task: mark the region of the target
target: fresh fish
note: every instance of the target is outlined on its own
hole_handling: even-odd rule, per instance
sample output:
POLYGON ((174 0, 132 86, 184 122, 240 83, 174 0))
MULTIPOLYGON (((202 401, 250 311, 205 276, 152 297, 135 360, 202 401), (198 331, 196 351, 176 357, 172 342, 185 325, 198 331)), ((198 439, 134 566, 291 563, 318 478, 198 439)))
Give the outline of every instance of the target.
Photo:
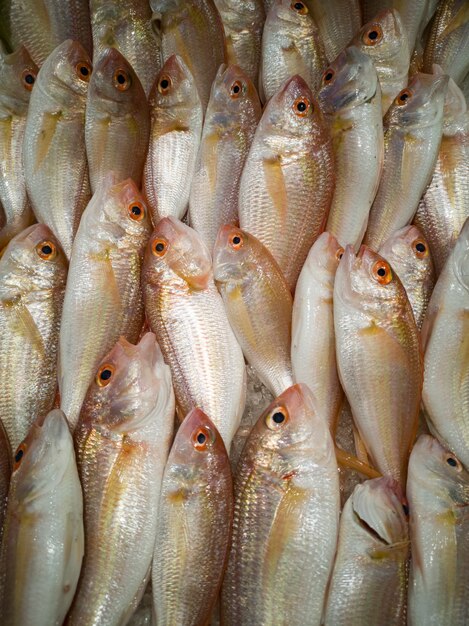
POLYGON ((422 435, 414 446, 410 459, 407 489, 410 511, 410 528, 412 555, 409 588, 409 607, 408 622, 410 626, 438 626, 442 624, 456 626, 468 623, 469 619, 468 583, 466 574, 469 555, 469 474, 456 457, 442 447, 438 441, 428 435, 422 435))
POLYGON ((462 227, 469 214, 469 114, 464 96, 454 81, 450 79, 444 111, 443 133, 437 160, 431 182, 420 202, 414 221, 424 234, 430 246, 437 273, 441 272, 462 227))
POLYGON ((320 34, 323 40, 327 57, 330 63, 334 60, 358 31, 362 24, 361 15, 360 0, 304 0, 307 6, 319 28, 320 34))
POLYGON ((155 32, 161 39, 163 60, 166 61, 172 54, 178 54, 188 67, 195 80, 204 111, 208 102, 212 83, 220 65, 226 62, 226 50, 223 23, 213 0, 150 0, 150 4, 153 11, 153 27, 155 32))
POLYGON ((350 404, 357 429, 373 464, 382 474, 391 476, 404 487, 409 454, 416 434, 421 395, 423 369, 418 332, 411 306, 402 283, 386 261, 364 245, 356 258, 351 246, 347 246, 336 273, 334 289, 334 317, 338 370, 341 382, 350 404))
POLYGON ((90 626, 98 624, 115 625, 127 623, 146 587, 157 529, 157 513, 162 477, 170 446, 174 422, 175 403, 169 367, 165 364, 160 350, 152 333, 146 333, 136 346, 121 338, 99 366, 87 394, 75 433, 78 467, 84 494, 86 544, 82 572, 74 601, 67 621, 68 625, 90 626))
POLYGON ((155 333, 165 359, 171 368, 179 416, 184 417, 193 407, 199 407, 209 416, 219 431, 228 450, 232 439, 239 425, 245 404, 245 366, 242 352, 230 327, 222 299, 215 286, 210 253, 197 232, 174 218, 166 217, 159 222, 151 237, 146 251, 143 273, 143 286, 146 316, 151 329, 155 333))
POLYGON ((412 308, 418 329, 421 329, 429 301, 434 287, 435 279, 432 258, 429 245, 417 227, 410 225, 395 232, 380 248, 379 255, 388 261, 392 268, 397 274, 405 289, 412 308))
POLYGON ((385 9, 379 13, 370 21, 364 25, 351 42, 371 58, 376 69, 381 87, 382 103, 382 113, 385 114, 400 91, 407 85, 411 52, 407 38, 407 34, 398 11, 394 9, 385 9))
POLYGON ((290 287, 293 288, 311 246, 324 228, 331 203, 334 189, 334 166, 332 142, 326 123, 318 105, 305 81, 299 76, 293 76, 269 102, 262 115, 243 172, 240 185, 239 214, 241 228, 258 238, 269 250, 280 266, 290 287))
POLYGON ((191 188, 189 215, 191 226, 200 233, 209 250, 212 250, 220 227, 228 223, 238 223, 238 201, 240 180, 243 169, 261 114, 261 107, 258 95, 251 81, 239 67, 221 65, 213 85, 210 100, 207 108, 201 142, 194 177, 191 188))
POLYGON ((143 174, 143 188, 155 225, 162 217, 173 216, 179 219, 185 214, 189 199, 189 195, 202 131, 203 117, 202 105, 191 73, 180 57, 172 55, 165 63, 152 88, 149 99, 151 126, 149 146, 143 174))
POLYGON ((283 85, 291 76, 298 74, 303 78, 312 90, 316 91, 320 84, 323 71, 327 65, 328 61, 321 36, 318 28, 305 2, 292 2, 288 0, 275 0, 272 7, 267 16, 263 32, 260 78, 261 91, 262 97, 266 101, 276 94, 283 85))
POLYGON ((293 377, 290 353, 291 339, 292 297, 281 271, 271 254, 255 237, 231 225, 227 225, 221 228, 214 249, 214 277, 222 295, 229 320, 249 364, 253 366, 262 382, 274 395, 278 395, 293 384, 293 377))
POLYGON ((85 110, 88 86, 92 71, 90 58, 78 42, 67 40, 53 51, 39 71, 30 101, 23 143, 23 162, 27 190, 36 218, 48 226, 60 242, 65 253, 70 259, 72 245, 83 211, 91 197, 85 143, 85 110))
POLYGON ((145 245, 151 232, 150 216, 136 185, 130 179, 121 183, 111 172, 105 179, 85 210, 74 242, 65 298, 60 333, 59 385, 62 407, 72 428, 76 425, 85 395, 100 362, 113 346, 121 335, 131 342, 136 342, 142 328, 144 315, 140 280, 142 259, 145 245))
POLYGON ((187 416, 178 431, 170 453, 164 474, 157 520, 157 535, 153 561, 152 584, 156 622, 163 624, 207 624, 221 585, 230 542, 233 511, 233 491, 230 464, 224 443, 214 424, 199 408, 193 408, 187 416))
POLYGON ((0 55, 0 204, 3 208, 5 221, 0 228, 0 252, 13 237, 34 222, 34 216, 27 195, 22 163, 23 155, 23 139, 29 102, 32 88, 35 82, 38 69, 23 46, 10 55, 0 55))
POLYGON ((0 420, 0 545, 1 543, 5 513, 6 511, 7 499, 9 487, 12 468, 11 460, 12 456, 11 450, 7 434, 0 420))
POLYGON ((337 371, 333 311, 333 294, 335 273, 343 251, 334 236, 325 231, 316 241, 311 249, 301 272, 296 288, 293 306, 291 355, 295 382, 308 384, 315 397, 319 414, 328 422, 331 433, 335 433, 343 396, 337 371))
POLYGON ((319 626, 325 598, 326 587, 332 567, 336 547, 339 511, 339 481, 333 443, 326 422, 318 413, 312 394, 305 385, 296 385, 289 388, 272 403, 261 416, 252 430, 239 461, 235 481, 235 501, 232 545, 222 593, 222 623, 227 625, 258 624, 301 626, 319 626))
POLYGON ((151 22, 152 12, 148 0, 133 0, 129 2, 124 0, 90 0, 91 23, 93 38, 93 62, 96 66, 101 55, 108 47, 114 47, 118 49, 134 69, 147 95, 154 81, 156 75, 161 67, 161 55, 160 44, 152 29, 151 22))
POLYGON ((410 544, 406 514, 407 506, 398 483, 385 476, 358 484, 344 506, 341 516, 337 555, 329 589, 324 622, 326 626, 406 626, 407 585, 407 562, 410 544))
POLYGON ((328 231, 335 235, 341 245, 352 244, 357 251, 366 230, 369 212, 377 191, 382 169, 384 153, 381 94, 377 73, 370 58, 353 45, 344 50, 324 73, 319 99, 330 125, 336 166, 336 185, 327 226, 328 231))
POLYGON ((36 417, 44 417, 53 406, 57 384, 57 374, 56 365, 61 314, 67 276, 67 262, 58 242, 46 225, 36 224, 28 228, 14 238, 7 247, 0 261, 0 378, 2 382, 2 392, 0 396, 0 416, 7 433, 13 452, 25 437, 36 417))
POLYGON ((443 108, 448 81, 448 76, 437 76, 418 73, 411 80, 408 87, 400 92, 384 119, 384 166, 379 187, 370 213, 367 232, 365 238, 365 244, 376 250, 396 231, 412 221, 423 193, 430 182, 436 162, 442 134, 443 120, 443 108))
POLYGON ((20 445, 16 452, 8 500, 0 560, 0 612, 4 626, 58 626, 62 624, 73 598, 81 569, 84 547, 82 491, 78 475, 72 438, 64 414, 56 409, 33 424, 25 440, 20 445))
POLYGON ((93 194, 109 171, 114 171, 119 179, 132 178, 140 187, 148 144, 150 125, 148 104, 143 88, 135 72, 119 51, 115 48, 110 48, 102 53, 90 80, 86 110, 85 138, 91 185, 93 194))

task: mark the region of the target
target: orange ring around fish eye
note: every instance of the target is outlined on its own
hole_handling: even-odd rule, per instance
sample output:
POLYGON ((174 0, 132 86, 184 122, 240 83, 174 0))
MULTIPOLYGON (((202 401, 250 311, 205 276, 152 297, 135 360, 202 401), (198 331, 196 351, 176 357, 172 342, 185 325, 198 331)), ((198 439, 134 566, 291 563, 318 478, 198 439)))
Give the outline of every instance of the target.
POLYGON ((411 91, 407 88, 405 88, 399 93, 395 100, 395 103, 399 106, 406 104, 406 103, 412 96, 413 95, 411 91))
POLYGON ((140 221, 144 219, 145 215, 145 206, 140 202, 136 201, 129 204, 128 209, 129 216, 132 220, 136 221, 140 221))
POLYGON ((126 91, 131 85, 131 78, 128 72, 124 69, 118 68, 114 73, 113 78, 114 86, 120 91, 126 91))
POLYGON ((57 254, 57 249, 55 244, 51 241, 45 240, 36 245, 36 251, 39 257, 44 260, 48 261, 56 259, 57 254))
POLYGON ((33 71, 29 69, 25 69, 22 73, 22 81, 23 85, 28 91, 32 91, 36 78, 36 73, 33 71))
POLYGON ((382 285, 386 285, 390 283, 393 278, 392 271, 390 266, 387 262, 383 260, 378 260, 373 266, 372 271, 373 277, 378 283, 382 285))
POLYGON ((194 448, 199 451, 203 451, 207 449, 210 445, 212 440, 212 436, 210 430, 206 427, 199 427, 192 433, 191 438, 194 448))
POLYGON ((308 13, 308 9, 306 5, 302 2, 300 1, 296 1, 298 2, 292 1, 290 7, 291 9, 302 15, 304 15, 308 13))
POLYGON ((99 387, 104 387, 108 385, 111 380, 113 375, 115 371, 115 367, 111 364, 103 364, 99 369, 96 376, 96 382, 99 387))
POLYGON ((265 422, 267 426, 270 430, 276 431, 282 428, 288 421, 288 412, 285 406, 279 406, 272 410, 266 417, 265 422))
POLYGON ((373 46, 381 42, 383 37, 383 33, 382 28, 377 24, 375 24, 371 27, 363 34, 362 41, 365 45, 369 46, 373 46))
POLYGON ((158 257, 162 257, 166 254, 168 245, 166 240, 163 238, 155 238, 151 245, 152 254, 158 257))
POLYGON ((241 81, 237 80, 231 85, 230 90, 230 96, 232 99, 236 99, 240 97, 242 95, 243 89, 243 85, 241 81))
POLYGON ((229 242, 231 246, 233 249, 238 250, 242 247, 244 243, 243 238, 241 234, 237 232, 236 232, 229 236, 229 242))
POLYGON ((339 261, 341 260, 344 253, 344 249, 345 248, 341 247, 339 248, 338 248, 335 255, 337 260, 339 261))
POLYGON ((323 74, 322 81, 323 85, 330 84, 333 79, 335 75, 335 71, 331 68, 327 68, 323 74))
POLYGON ((21 464, 23 460, 25 454, 27 450, 27 444, 23 441, 18 447, 16 451, 14 456, 14 460, 13 471, 17 470, 21 464))
POLYGON ((422 259, 428 257, 429 253, 428 246, 425 240, 421 238, 417 238, 419 239, 414 240, 412 244, 413 249, 417 258, 422 259))
POLYGON ((78 63, 77 62, 76 68, 77 74, 80 79, 86 82, 88 82, 90 78, 92 71, 91 65, 87 62, 86 61, 82 61, 78 63))
POLYGON ((312 105, 309 99, 303 96, 301 96, 295 100, 293 105, 293 109, 296 115, 300 117, 306 117, 311 109, 312 109, 312 105))
POLYGON ((159 93, 163 94, 163 95, 167 94, 170 90, 172 86, 172 81, 171 77, 167 74, 163 74, 158 82, 158 86, 157 86, 159 93))

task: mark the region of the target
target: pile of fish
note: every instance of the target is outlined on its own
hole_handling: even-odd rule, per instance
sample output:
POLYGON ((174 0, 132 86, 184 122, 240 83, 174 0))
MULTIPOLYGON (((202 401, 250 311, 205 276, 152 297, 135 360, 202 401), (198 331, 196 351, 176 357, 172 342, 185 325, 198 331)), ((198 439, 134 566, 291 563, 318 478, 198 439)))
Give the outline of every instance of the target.
POLYGON ((234 626, 461 626, 469 624, 469 225, 469 9, 467 0, 94 0, 5 0, 0 7, 0 621, 3 626, 229 625, 234 626))

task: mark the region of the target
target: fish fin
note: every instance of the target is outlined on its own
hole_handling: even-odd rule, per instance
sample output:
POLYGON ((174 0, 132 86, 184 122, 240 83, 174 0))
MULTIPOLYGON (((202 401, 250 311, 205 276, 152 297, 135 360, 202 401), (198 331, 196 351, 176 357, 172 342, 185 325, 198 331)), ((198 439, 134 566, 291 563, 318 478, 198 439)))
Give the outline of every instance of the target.
POLYGON ((288 204, 288 197, 282 168, 281 157, 279 154, 270 158, 263 158, 263 169, 267 190, 282 222, 286 220, 288 204))
POLYGON ((469 20, 469 5, 467 2, 462 4, 459 10, 453 17, 448 24, 441 34, 439 38, 444 38, 460 27, 464 26, 469 20))
POLYGON ((47 155, 55 134, 58 122, 61 116, 61 111, 55 112, 44 112, 42 118, 42 122, 38 138, 36 149, 36 156, 34 164, 34 172, 37 172, 40 168, 43 161, 47 155))
POLYGON ((335 446, 335 451, 338 464, 339 464, 343 467, 356 471, 360 473, 368 478, 376 478, 381 477, 381 474, 371 466, 363 462, 353 455, 345 451, 337 446, 335 446))
POLYGON ((352 428, 355 447, 357 458, 362 462, 369 465, 370 463, 367 451, 364 443, 358 431, 354 422, 352 422, 352 428))
POLYGON ((28 344, 32 346, 41 358, 45 356, 45 348, 42 336, 30 312, 25 304, 20 300, 11 306, 10 313, 11 313, 10 322, 11 328, 22 336, 28 344))

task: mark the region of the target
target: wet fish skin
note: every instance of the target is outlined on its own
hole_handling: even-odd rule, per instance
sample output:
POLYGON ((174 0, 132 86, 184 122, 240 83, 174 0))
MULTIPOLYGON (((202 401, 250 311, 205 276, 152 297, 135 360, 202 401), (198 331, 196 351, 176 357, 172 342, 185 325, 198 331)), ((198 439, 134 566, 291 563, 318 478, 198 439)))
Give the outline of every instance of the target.
POLYGON ((358 250, 367 226, 369 212, 377 191, 383 166, 384 150, 381 98, 381 92, 377 73, 370 58, 353 45, 345 49, 324 72, 319 99, 330 125, 334 152, 336 171, 336 185, 327 224, 327 230, 336 236, 341 245, 352 244, 358 250))
POLYGON ((410 459, 407 490, 410 512, 410 532, 412 548, 412 556, 409 587, 409 603, 408 622, 410 626, 446 624, 465 624, 469 618, 468 587, 465 569, 469 553, 468 533, 469 474, 456 457, 447 450, 435 439, 428 435, 421 435, 413 449, 410 459))
POLYGON ((343 391, 340 385, 337 370, 333 313, 333 294, 335 274, 343 251, 335 237, 326 231, 319 236, 309 253, 299 277, 294 296, 292 321, 292 339, 291 356, 295 382, 306 384, 314 394, 319 412, 329 425, 331 433, 335 433, 343 396, 343 391))
POLYGON ((412 221, 417 209, 420 198, 431 180, 437 158, 442 134, 443 120, 443 107, 448 81, 448 76, 437 76, 418 73, 411 80, 408 87, 399 93, 384 119, 384 165, 379 187, 370 214, 364 243, 375 250, 379 249, 386 239, 394 232, 412 221))
POLYGON ((371 626, 406 626, 407 588, 407 562, 410 546, 407 518, 403 508, 406 504, 400 486, 388 476, 367 481, 357 485, 345 504, 341 517, 337 554, 331 579, 325 613, 325 625, 344 626, 360 626, 364 624, 371 626))
POLYGON ((215 426, 200 409, 194 407, 185 418, 176 435, 165 470, 157 519, 158 530, 156 539, 152 571, 154 612, 159 623, 196 625, 208 622, 220 588, 230 543, 233 512, 233 490, 230 463, 223 441, 215 426))
POLYGON ((151 329, 155 334, 166 361, 171 368, 179 418, 184 417, 193 407, 198 407, 206 413, 217 427, 228 450, 244 410, 246 388, 244 359, 241 350, 230 326, 221 298, 214 283, 211 256, 198 233, 175 218, 166 217, 159 222, 152 235, 146 249, 142 279, 146 316, 151 329))
POLYGON ((85 137, 91 187, 93 194, 109 171, 114 171, 120 181, 131 177, 140 188, 148 144, 150 127, 149 110, 144 90, 135 72, 127 61, 116 48, 109 48, 101 54, 90 80, 86 109, 85 137))
POLYGON ((22 626, 26 624, 45 626, 62 624, 74 595, 82 562, 84 545, 82 492, 77 470, 73 442, 64 414, 56 409, 34 423, 25 440, 17 449, 9 493, 0 560, 0 609, 4 626, 22 626))
POLYGON ((361 15, 360 0, 304 0, 307 6, 319 28, 324 44, 327 57, 330 63, 334 60, 358 31, 362 24, 361 15))
POLYGON ((145 589, 152 557, 157 528, 156 516, 163 472, 170 446, 174 422, 175 403, 169 367, 165 364, 154 335, 147 332, 136 346, 121 337, 97 369, 88 391, 74 436, 77 453, 77 461, 84 494, 86 544, 82 572, 74 601, 66 624, 85 626, 101 623, 114 624, 126 624, 145 589))
POLYGON ((0 415, 8 436, 12 453, 26 436, 35 417, 43 417, 53 406, 56 390, 58 341, 63 301, 67 276, 67 260, 57 240, 45 224, 34 224, 16 236, 7 247, 0 261, 0 375, 3 381, 0 399, 0 415))
POLYGON ((91 196, 85 144, 85 108, 89 82, 92 71, 91 61, 81 44, 67 39, 50 54, 39 72, 31 96, 23 141, 23 161, 27 192, 37 219, 48 226, 60 242, 65 253, 70 258, 72 244, 83 212, 91 196))
POLYGON ((334 190, 334 162, 331 138, 326 122, 310 89, 300 76, 294 76, 286 82, 282 88, 268 103, 257 128, 241 178, 239 201, 239 215, 240 227, 257 238, 267 247, 278 263, 291 289, 293 289, 302 266, 312 244, 324 229, 334 190), (278 239, 281 232, 281 245, 278 239))
POLYGON ((222 593, 222 622, 228 626, 236 624, 271 624, 275 626, 287 623, 293 626, 320 624, 327 582, 332 568, 338 531, 339 497, 338 473, 332 440, 326 422, 319 416, 312 394, 305 385, 296 385, 289 388, 274 401, 260 417, 250 434, 237 467, 234 490, 235 501, 232 545, 222 593))
POLYGON ((342 386, 350 403, 355 424, 374 467, 384 475, 393 477, 404 488, 409 454, 415 438, 421 397, 423 369, 419 335, 410 303, 402 283, 387 262, 369 248, 363 246, 356 258, 351 246, 347 246, 336 273, 334 288, 334 319, 338 370, 342 386))
POLYGON ((134 182, 130 180, 121 182, 110 172, 98 189, 85 210, 74 242, 65 297, 60 331, 59 382, 61 405, 72 428, 76 425, 85 395, 100 361, 114 345, 120 336, 124 336, 128 341, 135 342, 140 334, 144 317, 140 278, 144 248, 151 232, 151 224, 148 210, 134 182))
POLYGON ((210 251, 212 250, 220 227, 228 223, 238 223, 238 203, 240 180, 245 162, 261 115, 261 106, 256 89, 243 70, 236 66, 227 66, 221 65, 215 79, 206 113, 199 152, 190 194, 189 219, 192 227, 200 233, 210 251))
POLYGON ((11 449, 6 431, 2 423, 0 421, 0 546, 2 538, 4 521, 6 510, 7 499, 10 482, 12 467, 11 461, 12 457, 11 449))
POLYGON ((192 74, 180 56, 172 55, 165 63, 152 88, 149 99, 151 126, 148 152, 145 163, 143 177, 143 190, 152 213, 153 221, 155 225, 162 217, 171 216, 181 219, 186 211, 189 200, 189 195, 199 147, 203 122, 203 113, 202 106, 192 74))

